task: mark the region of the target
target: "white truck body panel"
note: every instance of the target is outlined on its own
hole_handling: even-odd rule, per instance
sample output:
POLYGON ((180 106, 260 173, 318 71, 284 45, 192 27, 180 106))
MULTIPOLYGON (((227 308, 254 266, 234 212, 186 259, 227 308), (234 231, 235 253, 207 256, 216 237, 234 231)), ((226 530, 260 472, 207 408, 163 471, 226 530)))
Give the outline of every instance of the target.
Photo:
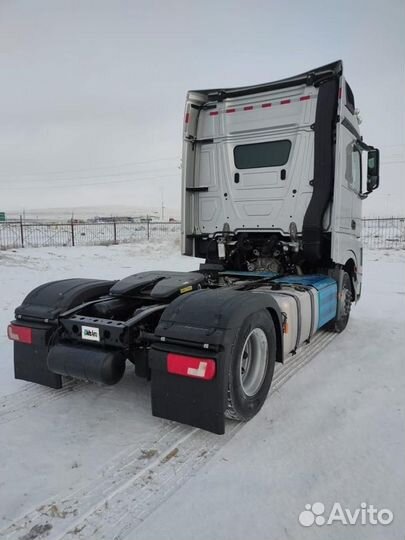
POLYGON ((199 111, 189 107, 189 118, 198 117, 198 127, 195 132, 196 121, 190 120, 186 125, 185 136, 197 137, 194 155, 194 173, 189 175, 190 166, 183 169, 183 187, 208 187, 208 191, 184 193, 187 199, 184 208, 190 207, 189 225, 194 233, 214 232, 222 229, 224 222, 228 222, 231 229, 278 230, 283 234, 288 234, 289 224, 293 219, 301 232, 304 213, 312 192, 309 182, 313 176, 313 132, 310 127, 315 119, 317 89, 301 85, 297 87, 227 100, 219 104, 213 109, 199 111), (292 143, 287 162, 280 165, 254 168, 236 168, 233 150, 239 145, 288 140, 292 143), (281 179, 281 172, 284 168, 285 179, 281 179), (235 174, 239 174, 239 181, 235 183, 235 174))

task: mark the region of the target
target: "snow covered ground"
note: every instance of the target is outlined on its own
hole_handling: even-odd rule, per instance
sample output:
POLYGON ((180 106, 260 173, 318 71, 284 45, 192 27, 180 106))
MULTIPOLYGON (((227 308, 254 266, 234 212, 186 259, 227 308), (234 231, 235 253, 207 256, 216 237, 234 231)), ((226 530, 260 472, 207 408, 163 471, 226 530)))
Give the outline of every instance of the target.
POLYGON ((27 540, 37 538, 61 539, 92 538, 204 540, 210 538, 340 539, 345 536, 361 539, 403 539, 405 527, 405 369, 403 364, 405 309, 405 254, 401 252, 367 252, 365 261, 363 298, 353 311, 348 329, 341 336, 321 335, 314 347, 318 354, 301 362, 305 367, 276 371, 274 390, 260 414, 245 426, 229 422, 226 436, 219 436, 152 417, 150 410, 149 383, 135 377, 129 365, 124 378, 118 385, 106 388, 92 384, 69 383, 61 392, 13 380, 12 345, 6 340, 6 326, 27 291, 45 281, 75 276, 117 279, 133 272, 159 268, 185 270, 197 268, 198 261, 178 255, 179 245, 169 240, 159 243, 97 247, 25 249, 0 253, 0 454, 0 537, 27 540), (307 503, 323 502, 326 515, 335 501, 354 511, 362 502, 393 511, 394 519, 390 525, 344 525, 340 523, 304 528, 297 519, 307 503))

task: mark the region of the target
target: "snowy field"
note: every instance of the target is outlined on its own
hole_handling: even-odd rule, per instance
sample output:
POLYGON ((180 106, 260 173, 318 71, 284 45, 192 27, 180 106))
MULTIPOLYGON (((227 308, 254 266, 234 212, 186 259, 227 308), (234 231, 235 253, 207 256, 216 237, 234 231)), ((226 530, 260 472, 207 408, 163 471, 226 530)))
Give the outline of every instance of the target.
POLYGON ((0 281, 2 305, 0 314, 0 537, 10 539, 158 539, 170 540, 244 539, 404 539, 405 513, 403 505, 405 498, 405 252, 368 251, 365 256, 363 299, 353 310, 348 329, 340 336, 321 336, 315 356, 305 360, 303 370, 276 371, 274 390, 259 415, 246 425, 228 422, 226 436, 218 436, 151 416, 149 383, 134 376, 130 364, 123 380, 113 388, 83 383, 70 383, 59 392, 13 379, 12 346, 6 337, 6 326, 13 316, 13 310, 30 290, 44 281, 73 277, 119 278, 138 271, 153 269, 188 270, 197 268, 199 261, 180 256, 178 243, 170 242, 102 247, 42 248, 0 252, 0 281), (362 502, 393 511, 394 519, 390 525, 344 525, 340 523, 305 528, 297 520, 307 503, 322 502, 328 510, 336 502, 354 511, 362 502))

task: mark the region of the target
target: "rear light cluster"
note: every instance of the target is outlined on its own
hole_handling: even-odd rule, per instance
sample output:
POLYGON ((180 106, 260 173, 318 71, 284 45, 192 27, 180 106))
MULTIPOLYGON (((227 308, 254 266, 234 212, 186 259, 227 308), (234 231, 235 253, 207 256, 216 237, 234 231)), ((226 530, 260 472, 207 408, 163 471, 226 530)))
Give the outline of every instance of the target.
POLYGON ((190 356, 177 354, 173 353, 169 353, 167 357, 167 370, 169 373, 197 379, 207 380, 211 380, 215 377, 216 371, 216 365, 215 360, 211 359, 194 357, 190 356))
POLYGON ((8 338, 11 340, 27 344, 32 344, 33 340, 32 339, 32 328, 20 326, 11 323, 8 327, 8 338))

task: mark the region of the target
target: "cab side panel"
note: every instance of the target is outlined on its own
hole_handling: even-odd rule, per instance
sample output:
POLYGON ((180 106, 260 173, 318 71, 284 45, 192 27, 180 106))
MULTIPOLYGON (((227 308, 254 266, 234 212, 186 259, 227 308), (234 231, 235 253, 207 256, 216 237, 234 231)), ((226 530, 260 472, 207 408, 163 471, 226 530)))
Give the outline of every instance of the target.
POLYGON ((351 269, 352 278, 355 296, 359 296, 361 285, 361 251, 362 247, 361 236, 361 213, 362 203, 361 199, 362 183, 362 158, 360 149, 356 145, 356 141, 361 139, 357 119, 354 113, 354 103, 350 89, 342 76, 341 76, 338 107, 339 119, 336 128, 336 144, 335 181, 333 198, 334 202, 332 212, 332 229, 331 258, 335 264, 346 265, 351 269))

